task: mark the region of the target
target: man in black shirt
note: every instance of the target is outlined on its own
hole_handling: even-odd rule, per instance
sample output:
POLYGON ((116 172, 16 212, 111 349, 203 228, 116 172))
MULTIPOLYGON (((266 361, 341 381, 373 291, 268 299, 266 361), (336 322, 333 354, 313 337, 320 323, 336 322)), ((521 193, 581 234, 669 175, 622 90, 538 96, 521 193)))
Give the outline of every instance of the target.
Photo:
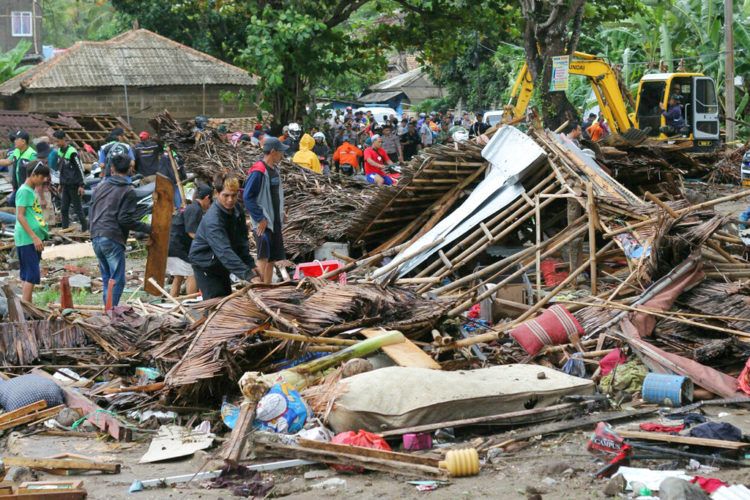
POLYGON ((231 283, 230 274, 234 274, 239 280, 249 281, 254 275, 255 261, 250 255, 249 250, 248 230, 244 212, 238 202, 241 195, 239 180, 230 174, 223 173, 215 176, 213 184, 216 194, 216 198, 204 215, 199 226, 189 252, 189 259, 192 264, 198 286, 202 293, 204 300, 217 297, 223 297, 231 294, 231 283))
POLYGON ((136 173, 140 174, 145 178, 145 182, 151 182, 153 177, 159 169, 159 165, 162 148, 154 141, 150 139, 150 134, 143 130, 139 135, 141 141, 136 144, 134 148, 135 162, 136 173))
POLYGON ((484 122, 483 115, 482 111, 475 113, 476 121, 472 125, 469 131, 470 132, 470 136, 475 137, 481 136, 483 134, 490 128, 490 125, 484 122))
POLYGON ((413 121, 408 124, 406 133, 402 134, 400 141, 402 146, 403 158, 406 162, 410 161, 418 152, 421 142, 420 134, 416 130, 416 125, 413 121))
POLYGON ((58 130, 53 133, 55 144, 58 149, 57 156, 61 195, 61 205, 62 229, 68 228, 70 224, 69 214, 71 204, 78 217, 83 231, 87 231, 87 223, 81 201, 84 190, 84 171, 82 163, 74 147, 67 142, 65 131, 58 130))
POLYGON ((182 283, 186 280, 186 294, 196 293, 198 289, 193 270, 188 260, 189 251, 196 232, 206 210, 211 206, 213 189, 206 185, 200 185, 197 190, 193 201, 183 209, 178 209, 173 217, 171 226, 168 257, 166 270, 173 278, 171 293, 174 297, 179 296, 182 283))

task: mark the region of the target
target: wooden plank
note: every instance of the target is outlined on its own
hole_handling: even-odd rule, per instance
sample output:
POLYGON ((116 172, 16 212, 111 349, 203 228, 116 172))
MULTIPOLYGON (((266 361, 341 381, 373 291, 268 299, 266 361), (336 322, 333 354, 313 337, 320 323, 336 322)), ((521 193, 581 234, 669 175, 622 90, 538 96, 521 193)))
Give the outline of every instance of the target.
POLYGON ((60 384, 55 378, 40 368, 32 369, 32 373, 51 380, 57 384, 63 392, 65 399, 65 403, 68 407, 73 408, 80 409, 82 414, 87 415, 87 420, 103 431, 109 434, 117 440, 129 441, 132 436, 132 432, 121 422, 114 416, 106 412, 100 407, 80 393, 76 392, 71 389, 60 384))
POLYGON ((251 431, 251 424, 255 414, 255 409, 257 405, 245 400, 240 406, 240 412, 236 421, 229 440, 225 446, 223 456, 224 460, 234 467, 243 457, 248 433, 251 431))
MULTIPOLYGON (((412 342, 408 338, 404 342, 383 347, 382 349, 388 357, 389 357, 400 366, 409 367, 424 368, 440 370, 441 366, 433 359, 412 342)), ((359 332, 367 338, 377 337, 389 333, 385 330, 365 329, 359 332)))
POLYGON ((83 243, 78 243, 61 245, 57 245, 45 248, 42 254, 42 260, 51 260, 58 259, 68 260, 91 257, 96 257, 91 241, 83 243))
POLYGON ((665 442, 669 443, 690 445, 737 450, 750 446, 750 443, 701 438, 653 432, 622 430, 618 429, 616 432, 622 437, 628 439, 636 439, 640 440, 665 442))
POLYGON ((47 408, 47 403, 43 400, 33 403, 9 412, 0 415, 0 425, 8 422, 33 412, 47 408))
POLYGON ((310 449, 324 450, 333 452, 350 454, 402 462, 406 464, 416 464, 434 467, 438 467, 438 460, 431 458, 412 454, 375 449, 334 443, 310 440, 299 438, 298 443, 301 447, 310 449))
POLYGON ((156 186, 153 196, 154 205, 152 213, 151 232, 151 243, 148 249, 148 254, 144 279, 144 291, 155 296, 161 296, 160 291, 149 282, 149 278, 153 278, 160 286, 164 285, 165 276, 174 199, 174 188, 168 178, 160 173, 156 175, 156 186))
POLYGON ((45 420, 54 417, 62 411, 65 407, 65 405, 60 405, 47 409, 31 413, 0 424, 0 430, 5 430, 24 424, 37 421, 38 420, 45 420))
POLYGON ((3 457, 3 463, 7 466, 27 467, 31 469, 77 471, 99 471, 107 473, 120 473, 120 464, 113 464, 97 462, 91 460, 71 458, 53 458, 55 459, 45 458, 7 457, 3 457))

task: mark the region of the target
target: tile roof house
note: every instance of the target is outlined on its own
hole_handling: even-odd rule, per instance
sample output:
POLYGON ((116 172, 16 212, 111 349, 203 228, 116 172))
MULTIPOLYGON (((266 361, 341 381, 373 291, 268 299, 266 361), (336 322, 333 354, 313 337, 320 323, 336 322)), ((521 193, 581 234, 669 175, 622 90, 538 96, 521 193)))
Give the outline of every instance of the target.
POLYGON ((227 117, 248 115, 248 111, 222 99, 222 94, 252 88, 257 80, 246 71, 201 52, 144 29, 135 29, 104 42, 78 42, 62 54, 0 84, 0 100, 4 109, 34 112, 112 113, 128 118, 134 126, 142 127, 149 118, 166 108, 177 119, 191 118, 199 114, 227 117))
POLYGON ((404 104, 409 105, 414 105, 428 99, 443 97, 443 89, 433 83, 427 74, 423 71, 421 66, 412 70, 380 82, 369 87, 358 100, 366 104, 386 104, 400 112, 404 104))

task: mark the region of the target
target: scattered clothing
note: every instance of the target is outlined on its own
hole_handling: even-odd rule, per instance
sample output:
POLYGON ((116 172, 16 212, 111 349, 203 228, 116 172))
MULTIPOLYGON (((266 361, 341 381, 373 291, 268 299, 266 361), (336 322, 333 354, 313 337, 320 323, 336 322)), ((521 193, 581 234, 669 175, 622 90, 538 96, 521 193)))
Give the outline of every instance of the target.
POLYGON ((618 391, 625 392, 631 394, 641 391, 645 377, 648 373, 648 369, 637 360, 633 360, 618 367, 610 372, 607 376, 603 377, 600 383, 600 388, 603 393, 608 394, 618 391))
POLYGON ((689 432, 689 436, 694 437, 708 439, 713 439, 729 441, 742 441, 742 430, 732 424, 725 422, 707 422, 694 427, 689 432))
POLYGON ((685 429, 685 424, 683 424, 672 426, 664 425, 656 423, 641 423, 639 427, 641 430, 649 432, 672 433, 678 433, 685 429))

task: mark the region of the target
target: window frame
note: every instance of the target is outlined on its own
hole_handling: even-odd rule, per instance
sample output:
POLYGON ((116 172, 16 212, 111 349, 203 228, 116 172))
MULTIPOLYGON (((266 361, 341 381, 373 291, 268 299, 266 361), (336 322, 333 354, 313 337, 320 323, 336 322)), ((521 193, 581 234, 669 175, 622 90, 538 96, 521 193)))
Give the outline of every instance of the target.
POLYGON ((33 37, 34 27, 34 17, 32 11, 11 11, 11 36, 19 38, 26 37, 33 37), (20 32, 15 29, 19 26, 15 24, 20 21, 20 28, 24 28, 24 18, 28 17, 29 27, 29 32, 27 33, 20 32))

